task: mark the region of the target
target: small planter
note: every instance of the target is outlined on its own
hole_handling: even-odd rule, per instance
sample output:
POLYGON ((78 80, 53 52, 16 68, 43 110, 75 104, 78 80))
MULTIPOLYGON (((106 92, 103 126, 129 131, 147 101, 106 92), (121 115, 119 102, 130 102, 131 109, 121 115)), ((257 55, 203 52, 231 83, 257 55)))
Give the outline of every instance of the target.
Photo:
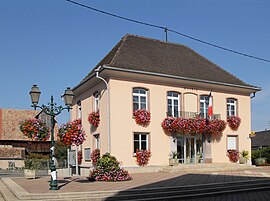
POLYGON ((35 179, 36 177, 36 170, 24 169, 24 174, 25 178, 30 179, 35 179))
POLYGON ((242 164, 247 164, 247 160, 249 159, 242 157, 239 158, 239 163, 242 164))
POLYGON ((169 158, 169 165, 172 166, 177 166, 178 164, 179 163, 177 158, 169 158))

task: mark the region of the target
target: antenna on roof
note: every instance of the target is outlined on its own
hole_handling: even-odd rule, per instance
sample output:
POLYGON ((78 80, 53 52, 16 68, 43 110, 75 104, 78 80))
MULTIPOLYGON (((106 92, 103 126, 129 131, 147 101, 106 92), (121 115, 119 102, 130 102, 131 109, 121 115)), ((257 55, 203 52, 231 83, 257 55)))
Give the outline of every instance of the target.
POLYGON ((167 35, 168 31, 167 27, 164 28, 165 34, 165 39, 167 43, 167 35))

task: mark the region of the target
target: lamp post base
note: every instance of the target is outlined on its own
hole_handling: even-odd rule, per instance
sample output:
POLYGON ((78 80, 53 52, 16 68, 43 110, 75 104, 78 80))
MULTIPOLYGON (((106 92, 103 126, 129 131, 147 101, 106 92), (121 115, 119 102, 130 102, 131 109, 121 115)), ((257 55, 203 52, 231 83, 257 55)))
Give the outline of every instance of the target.
POLYGON ((50 186, 49 190, 59 190, 58 184, 57 180, 51 180, 50 185, 50 186))

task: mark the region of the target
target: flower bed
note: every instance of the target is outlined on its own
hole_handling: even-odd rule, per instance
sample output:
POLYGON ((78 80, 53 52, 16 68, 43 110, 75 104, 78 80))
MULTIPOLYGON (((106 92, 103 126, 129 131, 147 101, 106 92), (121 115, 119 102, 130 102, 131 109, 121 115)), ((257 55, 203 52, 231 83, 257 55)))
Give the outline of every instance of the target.
POLYGON ((236 116, 229 116, 228 118, 227 116, 227 121, 230 128, 234 131, 238 130, 239 127, 241 123, 241 118, 236 116))
POLYGON ((139 109, 137 110, 133 113, 133 114, 135 118, 136 123, 139 125, 144 126, 148 126, 150 123, 151 118, 151 114, 148 110, 144 109, 139 109))
POLYGON ((89 123, 95 127, 98 127, 100 122, 100 116, 99 112, 93 112, 89 114, 88 119, 89 123))
POLYGON ((50 135, 49 129, 46 125, 45 122, 39 119, 34 118, 32 119, 28 119, 21 122, 20 123, 20 129, 23 134, 29 138, 35 141, 45 141, 49 139, 50 135))
POLYGON ((132 179, 133 178, 129 175, 128 171, 126 171, 122 168, 120 168, 120 162, 116 160, 116 158, 108 153, 105 154, 101 157, 103 158, 98 159, 96 165, 95 169, 91 172, 90 173, 90 180, 111 182, 122 181, 127 181, 132 179))
POLYGON ((148 150, 149 151, 145 150, 138 150, 137 148, 136 153, 136 161, 139 166, 143 166, 147 165, 151 156, 151 152, 148 150))
POLYGON ((84 133, 82 126, 80 118, 66 124, 62 125, 61 125, 59 129, 58 136, 60 139, 60 141, 69 146, 72 145, 80 145, 84 142, 85 138, 85 131, 84 133))

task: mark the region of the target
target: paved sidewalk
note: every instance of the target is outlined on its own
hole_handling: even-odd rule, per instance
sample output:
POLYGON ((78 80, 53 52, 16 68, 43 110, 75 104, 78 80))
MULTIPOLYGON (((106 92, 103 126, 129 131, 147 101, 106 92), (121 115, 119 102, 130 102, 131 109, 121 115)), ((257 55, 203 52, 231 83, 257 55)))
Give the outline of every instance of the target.
MULTIPOLYGON (((60 178, 58 180, 60 189, 57 191, 53 191, 49 190, 49 183, 50 177, 46 176, 35 179, 15 178, 2 178, 2 183, 6 185, 10 191, 14 193, 17 197, 17 200, 31 198, 36 200, 39 195, 39 200, 48 199, 50 195, 55 199, 57 198, 52 195, 58 195, 58 197, 63 197, 68 198, 69 194, 74 196, 77 193, 84 195, 92 193, 101 194, 101 193, 114 194, 120 191, 135 189, 139 189, 156 188, 176 186, 185 186, 202 184, 243 181, 266 179, 270 179, 270 167, 264 167, 260 168, 256 168, 249 170, 221 171, 201 173, 165 173, 167 172, 150 173, 132 174, 133 180, 124 182, 93 182, 89 181, 84 177, 78 177, 60 178)), ((2 194, 7 193, 7 189, 4 193, 1 187, 2 194)), ((3 197, 8 201, 7 197, 3 197)), ((15 199, 14 197, 9 200, 15 199)), ((1 194, 0 196, 0 201, 1 201, 1 194)))

